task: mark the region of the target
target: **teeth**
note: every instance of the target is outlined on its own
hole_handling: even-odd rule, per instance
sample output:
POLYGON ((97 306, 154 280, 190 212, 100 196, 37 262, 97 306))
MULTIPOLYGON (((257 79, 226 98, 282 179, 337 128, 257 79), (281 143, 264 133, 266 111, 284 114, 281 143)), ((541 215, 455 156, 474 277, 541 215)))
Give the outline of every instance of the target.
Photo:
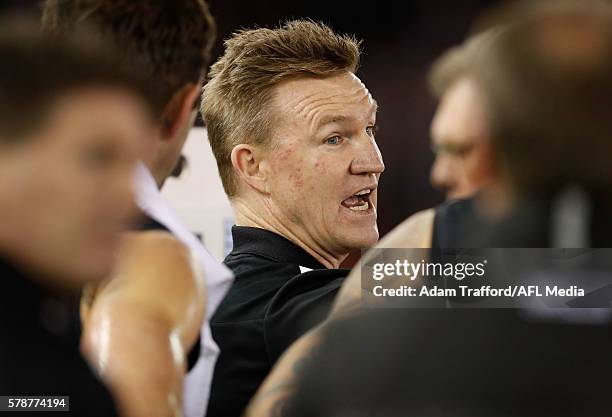
POLYGON ((369 189, 364 189, 366 190, 363 190, 355 194, 356 195, 363 195, 371 193, 369 189))
POLYGON ((353 206, 349 208, 350 210, 355 211, 364 211, 368 209, 369 208, 369 204, 368 202, 364 202, 364 203, 357 206, 353 206))

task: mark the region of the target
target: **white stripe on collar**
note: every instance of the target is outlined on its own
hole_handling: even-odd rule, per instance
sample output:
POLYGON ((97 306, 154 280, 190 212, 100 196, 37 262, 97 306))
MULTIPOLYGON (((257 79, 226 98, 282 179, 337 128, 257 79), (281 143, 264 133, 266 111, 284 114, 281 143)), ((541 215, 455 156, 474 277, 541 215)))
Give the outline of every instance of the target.
POLYGON ((300 265, 299 267, 300 269, 300 273, 303 273, 308 272, 313 270, 313 269, 305 267, 300 265))

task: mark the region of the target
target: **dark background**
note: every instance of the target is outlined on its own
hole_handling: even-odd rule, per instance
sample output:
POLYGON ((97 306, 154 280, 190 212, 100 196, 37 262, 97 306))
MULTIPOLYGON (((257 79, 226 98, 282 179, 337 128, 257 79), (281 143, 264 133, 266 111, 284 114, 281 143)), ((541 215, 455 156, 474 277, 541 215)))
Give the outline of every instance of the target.
MULTIPOLYGON (((305 17, 324 21, 337 31, 353 34, 364 41, 362 63, 358 75, 363 80, 380 105, 378 120, 380 128, 377 138, 387 169, 381 179, 379 194, 379 225, 382 236, 409 215, 416 211, 430 207, 444 200, 442 193, 434 191, 429 184, 429 171, 433 158, 429 144, 429 124, 435 108, 435 101, 429 93, 426 78, 428 69, 432 61, 447 48, 461 42, 468 31, 471 21, 489 6, 500 1, 496 0, 411 0, 401 1, 297 0, 288 1, 274 0, 248 1, 208 0, 218 24, 219 35, 215 52, 216 57, 222 52, 222 40, 237 29, 258 26, 274 26, 287 19, 305 17)), ((0 0, 0 10, 14 10, 38 13, 38 0, 0 0)))

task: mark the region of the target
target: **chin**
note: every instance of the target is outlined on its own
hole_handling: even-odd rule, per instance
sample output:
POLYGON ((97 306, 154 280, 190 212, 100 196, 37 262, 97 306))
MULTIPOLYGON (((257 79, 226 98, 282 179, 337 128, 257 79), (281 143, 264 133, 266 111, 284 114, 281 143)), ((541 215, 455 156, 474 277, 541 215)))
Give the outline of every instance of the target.
POLYGON ((96 282, 101 281, 107 279, 112 276, 115 270, 114 263, 110 264, 107 263, 100 265, 96 268, 92 268, 88 277, 90 282, 96 282))
POLYGON ((104 280, 110 277, 115 271, 117 259, 117 251, 105 248, 100 250, 96 253, 89 257, 89 262, 81 267, 83 272, 81 276, 81 280, 84 284, 88 282, 95 282, 104 280))
POLYGON ((345 235, 343 240, 347 243, 347 247, 351 250, 362 249, 368 249, 374 246, 378 241, 379 235, 377 227, 366 230, 362 229, 354 232, 349 235, 345 235))
POLYGON ((93 262, 87 265, 81 265, 77 266, 68 274, 66 274, 67 281, 67 285, 74 288, 81 288, 90 283, 94 283, 102 281, 110 276, 113 272, 113 265, 99 264, 93 262))
POLYGON ((56 268, 49 272, 48 278, 51 286, 62 290, 63 291, 78 291, 88 284, 99 282, 108 277, 112 272, 112 268, 101 268, 97 265, 93 264, 86 264, 73 265, 69 268, 56 268))

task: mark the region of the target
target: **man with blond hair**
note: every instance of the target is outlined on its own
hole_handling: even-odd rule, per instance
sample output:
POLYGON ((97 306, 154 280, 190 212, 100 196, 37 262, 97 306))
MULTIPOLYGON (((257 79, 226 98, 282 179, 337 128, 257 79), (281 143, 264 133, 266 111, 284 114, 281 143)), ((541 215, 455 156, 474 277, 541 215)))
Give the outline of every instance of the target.
MULTIPOLYGON (((495 192, 487 185, 478 195, 476 203, 491 214, 489 225, 475 225, 468 233, 454 236, 452 243, 459 248, 496 248, 484 277, 490 285, 501 273, 517 283, 563 282, 569 279, 580 285, 610 274, 609 252, 584 250, 586 257, 565 248, 609 248, 612 234, 612 23, 612 5, 607 1, 583 0, 547 2, 520 1, 502 14, 498 32, 473 67, 487 101, 492 142, 498 160, 499 178, 495 192), (523 252, 517 257, 499 248, 547 248, 564 248, 547 252, 523 252)), ((446 300, 443 308, 388 309, 356 315, 343 322, 327 323, 323 343, 310 340, 309 345, 318 344, 319 353, 308 355, 312 349, 289 353, 278 365, 287 369, 305 369, 302 381, 284 379, 291 401, 269 403, 264 394, 278 395, 280 381, 276 381, 276 392, 261 391, 259 405, 251 407, 250 416, 290 415, 294 417, 364 415, 543 416, 610 415, 610 383, 605 384, 610 342, 610 312, 608 297, 601 290, 570 300, 564 307, 523 300, 513 308, 467 309, 474 299, 446 300)), ((399 226, 376 246, 392 248, 417 248, 411 229, 399 226)), ((332 316, 336 318, 349 299, 360 300, 362 286, 359 268, 345 281, 345 297, 340 297, 332 316)))
POLYGON ((481 86, 470 67, 482 47, 492 35, 489 31, 469 38, 466 42, 445 52, 433 65, 429 75, 431 88, 439 101, 431 126, 431 139, 435 157, 430 176, 431 183, 434 187, 445 191, 447 200, 471 197, 481 188, 489 183, 495 177, 494 156, 487 124, 487 106, 481 86))
POLYGON ((276 29, 257 29, 238 32, 226 42, 225 53, 211 69, 209 81, 204 89, 202 111, 223 184, 235 211, 236 223, 232 230, 234 246, 224 263, 235 273, 236 281, 211 321, 213 334, 222 351, 215 370, 208 416, 238 416, 281 354, 295 340, 326 317, 335 295, 348 271, 338 268, 351 250, 370 247, 378 240, 376 217, 376 190, 384 165, 374 137, 377 105, 364 85, 355 75, 360 55, 359 44, 353 38, 336 34, 328 26, 308 21, 292 21, 276 29))
MULTIPOLYGON (((509 17, 517 20, 502 21, 491 39, 470 66, 489 105, 492 144, 498 159, 499 179, 483 188, 476 198, 450 203, 442 215, 434 209, 415 214, 384 237, 376 246, 380 248, 555 248, 610 247, 612 175, 610 165, 612 126, 610 115, 612 91, 612 7, 605 1, 523 2, 509 17), (473 219, 476 207, 486 214, 486 224, 473 219), (474 209, 465 209, 464 201, 473 201, 474 209)), ((364 318, 356 315, 362 308, 363 287, 360 268, 356 268, 345 281, 327 321, 297 341, 277 364, 251 403, 246 415, 252 417, 279 415, 277 410, 288 410, 294 398, 298 408, 312 414, 292 411, 290 415, 346 415, 358 410, 368 415, 374 410, 381 413, 380 402, 371 402, 391 387, 395 392, 410 393, 394 403, 396 415, 411 415, 434 404, 457 410, 458 403, 432 401, 427 394, 440 387, 440 378, 431 377, 431 368, 409 365, 400 375, 402 387, 400 391, 385 372, 367 374, 362 365, 366 358, 370 370, 398 369, 395 363, 405 357, 426 358, 436 346, 431 329, 460 333, 463 340, 475 340, 481 347, 473 345, 465 352, 493 352, 490 358, 497 364, 506 345, 495 346, 495 350, 480 348, 498 337, 494 332, 503 327, 505 333, 529 328, 507 320, 500 326, 500 317, 492 320, 489 314, 467 317, 471 309, 431 311, 419 318, 418 309, 412 310, 393 325, 388 321, 376 321, 373 333, 363 332, 364 318), (317 353, 327 332, 339 334, 335 323, 348 316, 363 336, 377 334, 369 343, 357 338, 359 346, 356 350, 345 332, 340 340, 350 354, 332 348, 323 355, 317 353), (402 344, 396 355, 380 359, 370 347, 388 346, 390 339, 402 344), (348 378, 327 378, 330 374, 345 376, 337 364, 368 378, 367 384, 348 378), (321 393, 346 382, 342 391, 322 398, 321 393), (308 369, 308 383, 300 388, 299 377, 308 369), (464 332, 461 326, 470 322, 468 332, 477 328, 479 335, 464 332), (359 391, 364 387, 377 387, 378 392, 366 388, 368 396, 359 391), (354 355, 364 345, 368 354, 354 355), (491 332, 482 332, 483 324, 491 327, 491 332), (388 339, 380 337, 379 329, 384 329, 388 339), (413 332, 401 340, 400 332, 413 332), (336 361, 330 373, 329 361, 336 361), (427 389, 419 391, 424 380, 427 389), (311 400, 315 407, 305 406, 311 400)), ((436 358, 444 358, 443 369, 460 370, 443 378, 465 382, 461 368, 466 356, 437 351, 436 358)), ((476 389, 469 390, 469 399, 474 400, 473 393, 485 394, 483 398, 497 398, 486 378, 480 378, 476 389)), ((592 263, 580 263, 580 277, 594 271, 601 275, 603 262, 597 267, 592 263)), ((500 256, 515 275, 534 276, 534 269, 517 272, 517 263, 500 256)), ((556 382, 546 374, 531 374, 540 393, 542 380, 551 385, 556 382)), ((571 313, 563 316, 573 322, 593 323, 571 313)), ((583 369, 582 355, 573 355, 576 359, 571 369, 583 369)), ((551 341, 544 336, 533 341, 540 349, 551 341)), ((549 396, 534 397, 546 406, 551 404, 549 396)), ((504 364, 502 372, 516 373, 516 368, 504 364)), ((490 404, 473 402, 484 407, 499 407, 500 401, 490 404)), ((508 313, 515 315, 512 309, 497 309, 508 313)), ((503 392, 512 392, 505 384, 503 392)), ((376 256, 373 251, 363 257, 376 256)), ((489 408, 482 415, 491 415, 489 408)), ((583 392, 593 393, 590 387, 583 392)))

